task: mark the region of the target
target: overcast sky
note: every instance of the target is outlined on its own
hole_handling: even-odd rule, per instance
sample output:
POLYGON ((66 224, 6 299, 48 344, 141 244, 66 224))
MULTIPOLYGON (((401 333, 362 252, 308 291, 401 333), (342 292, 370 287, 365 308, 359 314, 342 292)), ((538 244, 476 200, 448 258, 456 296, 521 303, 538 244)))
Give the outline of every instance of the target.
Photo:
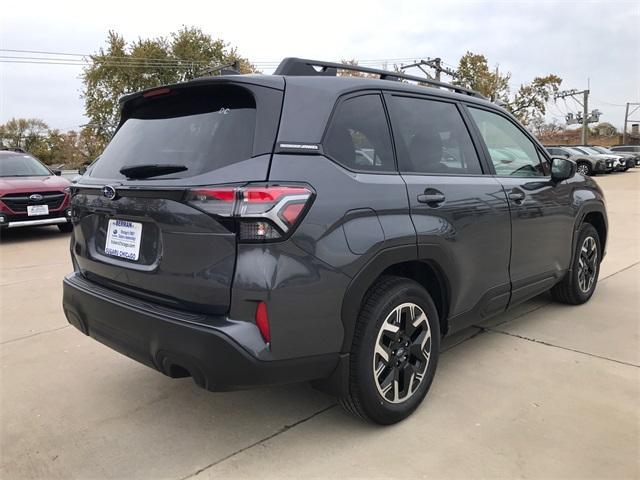
MULTIPOLYGON (((512 89, 538 75, 553 73, 563 78, 562 89, 585 89, 589 78, 591 91, 590 108, 599 108, 603 113, 601 120, 622 127, 625 102, 640 102, 640 1, 583 1, 483 2, 373 1, 325 0, 321 2, 235 1, 176 2, 116 1, 95 2, 79 1, 33 1, 23 0, 3 9, 0 21, 0 49, 13 49, 76 53, 93 53, 104 44, 108 30, 116 30, 128 40, 167 35, 184 25, 195 26, 238 47, 240 53, 255 62, 276 62, 287 55, 332 60, 351 58, 373 60, 437 57, 454 66, 467 50, 486 55, 491 65, 498 63, 501 70, 512 72, 512 89)), ((36 117, 61 130, 74 129, 85 122, 80 79, 81 67, 74 66, 4 63, 0 61, 0 124, 13 117, 36 117)), ((572 100, 560 101, 547 112, 563 121, 562 115, 579 108, 572 100)), ((0 60, 24 54, 0 51, 0 60)))

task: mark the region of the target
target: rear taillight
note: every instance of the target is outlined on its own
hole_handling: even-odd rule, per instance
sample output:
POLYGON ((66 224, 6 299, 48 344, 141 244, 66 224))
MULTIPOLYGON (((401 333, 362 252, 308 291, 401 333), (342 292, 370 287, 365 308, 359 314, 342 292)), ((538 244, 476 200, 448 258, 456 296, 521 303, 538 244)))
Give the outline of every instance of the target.
POLYGON ((250 185, 242 187, 204 187, 191 190, 188 194, 187 200, 192 205, 206 212, 217 216, 234 218, 239 221, 239 241, 271 241, 280 239, 289 235, 301 219, 312 199, 313 193, 309 188, 300 186, 266 186, 250 185))

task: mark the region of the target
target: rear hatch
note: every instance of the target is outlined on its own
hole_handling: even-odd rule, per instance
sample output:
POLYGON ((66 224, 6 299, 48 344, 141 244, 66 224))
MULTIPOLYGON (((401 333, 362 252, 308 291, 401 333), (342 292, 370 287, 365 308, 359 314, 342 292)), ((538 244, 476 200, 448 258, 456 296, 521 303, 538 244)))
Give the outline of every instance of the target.
POLYGON ((88 279, 124 293, 177 308, 217 314, 226 313, 230 303, 230 291, 236 260, 236 226, 229 218, 201 208, 190 200, 199 187, 222 187, 233 189, 251 182, 263 182, 267 179, 270 159, 277 131, 283 92, 283 80, 278 77, 223 77, 161 88, 125 97, 122 107, 122 117, 118 130, 101 156, 88 170, 73 190, 74 235, 72 241, 72 254, 76 268, 88 279))

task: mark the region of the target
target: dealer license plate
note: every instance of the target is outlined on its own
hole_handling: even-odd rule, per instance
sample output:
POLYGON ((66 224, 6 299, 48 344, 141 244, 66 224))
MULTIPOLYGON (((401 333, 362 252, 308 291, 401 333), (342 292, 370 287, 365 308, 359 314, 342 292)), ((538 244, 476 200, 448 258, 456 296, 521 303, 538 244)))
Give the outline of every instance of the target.
POLYGON ((28 216, 33 216, 48 215, 49 213, 49 209, 48 205, 30 205, 28 206, 27 207, 27 212, 28 216))
POLYGON ((142 224, 137 222, 133 222, 125 220, 114 219, 110 219, 108 223, 107 238, 106 237, 105 252, 109 255, 124 258, 130 260, 137 261, 139 257, 142 231, 142 224))

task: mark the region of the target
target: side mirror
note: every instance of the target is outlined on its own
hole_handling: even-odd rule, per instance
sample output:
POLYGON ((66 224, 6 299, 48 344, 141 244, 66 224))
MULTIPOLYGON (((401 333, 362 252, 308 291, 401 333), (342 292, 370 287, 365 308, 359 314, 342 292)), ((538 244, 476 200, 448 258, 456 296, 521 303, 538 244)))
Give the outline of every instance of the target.
POLYGON ((52 169, 52 173, 56 176, 61 176, 62 172, 60 169, 52 169))
POLYGON ((78 170, 78 174, 81 175, 85 175, 83 174, 87 171, 87 167, 86 165, 82 165, 78 170))
POLYGON ((552 181, 557 183, 568 179, 574 176, 576 172, 577 166, 575 162, 571 160, 561 157, 553 157, 551 164, 551 175, 552 181))

